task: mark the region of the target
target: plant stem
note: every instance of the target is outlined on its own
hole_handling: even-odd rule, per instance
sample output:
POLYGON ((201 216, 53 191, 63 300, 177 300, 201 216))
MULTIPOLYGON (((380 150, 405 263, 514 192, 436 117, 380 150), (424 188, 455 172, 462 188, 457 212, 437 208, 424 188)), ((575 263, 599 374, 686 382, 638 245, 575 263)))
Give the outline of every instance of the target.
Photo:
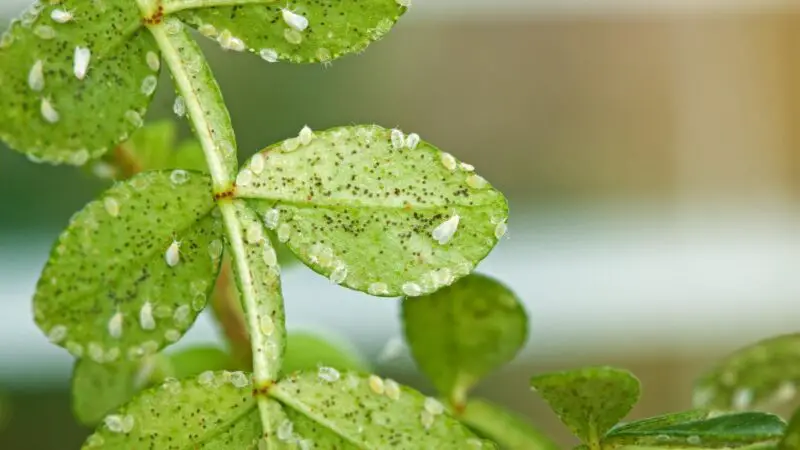
POLYGON ((234 6, 250 4, 267 4, 278 3, 278 0, 166 0, 162 3, 164 14, 168 14, 183 10, 220 6, 234 6))
POLYGON ((212 311, 231 349, 232 354, 237 361, 252 370, 252 359, 251 344, 246 321, 238 295, 237 287, 234 282, 230 258, 226 254, 214 290, 211 303, 212 311))

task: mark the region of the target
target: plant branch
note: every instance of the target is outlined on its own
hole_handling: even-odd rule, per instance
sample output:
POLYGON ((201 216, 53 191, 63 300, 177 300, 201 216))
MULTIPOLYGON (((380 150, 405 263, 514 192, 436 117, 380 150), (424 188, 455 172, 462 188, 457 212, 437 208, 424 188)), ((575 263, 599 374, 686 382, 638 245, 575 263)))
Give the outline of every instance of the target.
POLYGON ((218 6, 235 6, 251 4, 269 4, 278 3, 277 0, 164 0, 162 5, 163 7, 164 14, 169 14, 180 11, 190 9, 204 8, 218 6))
POLYGON ((220 328, 231 348, 231 352, 236 360, 252 369, 252 356, 250 339, 247 329, 247 325, 238 295, 237 289, 233 277, 231 263, 227 254, 224 260, 215 286, 211 304, 212 311, 220 328))

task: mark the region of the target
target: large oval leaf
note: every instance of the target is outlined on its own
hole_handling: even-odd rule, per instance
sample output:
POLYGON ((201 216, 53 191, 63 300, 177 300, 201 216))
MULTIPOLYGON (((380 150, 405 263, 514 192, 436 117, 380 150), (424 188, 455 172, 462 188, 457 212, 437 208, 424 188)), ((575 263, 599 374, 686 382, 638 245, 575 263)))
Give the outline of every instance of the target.
POLYGON ((341 285, 378 296, 419 295, 432 292, 468 274, 491 250, 505 231, 507 204, 505 198, 467 165, 459 165, 454 158, 412 135, 405 137, 398 131, 390 131, 377 126, 357 126, 332 129, 313 135, 310 130, 303 130, 299 136, 272 146, 253 156, 237 178, 236 196, 248 199, 251 206, 260 213, 267 227, 277 230, 277 236, 308 266, 341 285))
POLYGON ((640 382, 627 371, 610 367, 591 367, 581 369, 542 374, 532 378, 531 386, 549 405, 567 427, 585 443, 597 444, 605 433, 628 414, 638 400, 640 392, 640 382))
MULTIPOLYGON (((211 39, 216 39, 225 49, 239 51, 247 49, 258 54, 267 61, 287 60, 295 63, 328 62, 347 54, 363 51, 370 43, 386 35, 406 9, 395 0, 372 0, 365 2, 354 0, 322 1, 296 0, 289 3, 256 4, 212 7, 181 11, 176 15, 211 39)), ((164 6, 166 11, 182 8, 181 1, 167 1, 164 6)))
POLYGON ((160 67, 160 58, 154 40, 141 25, 141 16, 136 2, 128 0, 105 0, 101 2, 88 2, 84 0, 65 0, 56 2, 36 2, 13 24, 0 41, 0 138, 13 148, 26 153, 34 159, 55 163, 83 164, 90 158, 101 155, 142 125, 142 121, 157 84, 160 67))
POLYGON ((158 172, 147 172, 115 185, 75 215, 54 246, 50 258, 41 275, 34 298, 34 319, 51 341, 66 348, 77 357, 86 356, 99 363, 114 362, 121 358, 135 360, 178 340, 205 306, 219 269, 222 249, 220 220, 211 213, 214 207, 209 178, 204 174, 178 170, 158 172))
POLYGON ((615 448, 625 446, 648 446, 668 448, 691 448, 702 449, 723 448, 727 449, 740 448, 748 448, 753 445, 777 444, 782 437, 786 427, 785 422, 777 416, 771 414, 756 412, 750 412, 700 417, 694 412, 665 415, 629 423, 624 426, 612 429, 603 440, 603 448, 615 448))
POLYGON ((479 448, 484 443, 447 413, 439 402, 389 380, 384 380, 374 375, 368 377, 352 372, 329 371, 322 367, 319 372, 300 372, 283 379, 270 388, 270 395, 288 407, 293 409, 362 449, 402 448, 407 449, 459 449, 479 448))
POLYGON ((488 373, 513 359, 525 341, 527 333, 527 318, 524 310, 515 294, 501 283, 487 276, 472 274, 447 287, 425 297, 405 298, 402 304, 402 312, 406 338, 417 365, 432 381, 441 394, 447 396, 455 406, 463 406, 469 389, 488 373))
POLYGON ((695 383, 694 407, 741 410, 753 408, 770 403, 782 403, 794 398, 800 378, 800 334, 790 334, 767 339, 738 350, 725 358, 695 383))

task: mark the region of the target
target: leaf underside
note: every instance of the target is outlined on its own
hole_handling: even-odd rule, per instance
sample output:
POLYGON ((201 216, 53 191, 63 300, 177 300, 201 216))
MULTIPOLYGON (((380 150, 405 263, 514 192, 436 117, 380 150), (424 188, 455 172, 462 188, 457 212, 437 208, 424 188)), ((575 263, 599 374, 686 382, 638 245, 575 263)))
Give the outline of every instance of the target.
POLYGON ((640 383, 629 371, 608 367, 591 367, 581 369, 543 374, 532 378, 531 386, 549 405, 567 427, 584 442, 597 442, 607 431, 628 414, 640 396, 640 383))
POLYGON ((527 333, 527 320, 525 312, 516 295, 508 288, 490 277, 472 273, 452 285, 427 296, 403 299, 402 314, 406 338, 416 363, 441 393, 457 403, 463 401, 468 390, 485 375, 513 359, 525 341, 527 333))
POLYGON ((288 3, 257 4, 233 6, 222 6, 182 11, 175 15, 208 37, 217 40, 226 48, 232 48, 225 43, 232 38, 239 39, 243 45, 240 50, 246 49, 260 55, 268 61, 285 60, 296 63, 328 62, 348 54, 363 51, 370 43, 379 39, 388 33, 406 9, 393 0, 372 0, 366 3, 355 0, 321 1, 295 0, 288 3), (282 11, 288 5, 289 10, 306 18, 309 24, 303 32, 293 29, 284 21, 282 11))
POLYGON ((472 399, 467 404, 465 409, 458 417, 463 423, 500 445, 500 447, 509 450, 558 450, 559 446, 543 433, 532 426, 524 419, 498 405, 479 399, 472 399))
POLYGON ((141 25, 141 16, 135 1, 113 0, 94 1, 64 0, 50 4, 36 3, 14 22, 0 40, 0 136, 10 147, 27 154, 34 160, 82 165, 90 158, 98 157, 120 142, 141 125, 154 91, 161 66, 151 62, 159 59, 158 48, 150 35, 141 25), (75 47, 88 48, 91 54, 85 78, 79 79, 75 73, 75 47), (42 99, 47 99, 59 118, 46 119, 42 111, 42 99), (50 17, 54 10, 68 12, 74 18, 61 24, 50 17), (37 61, 41 61, 41 76, 33 75, 34 84, 29 81, 37 61))
POLYGON ((99 363, 115 362, 120 359, 135 360, 177 340, 188 329, 205 305, 219 270, 222 250, 221 223, 212 212, 214 206, 209 179, 205 174, 183 171, 144 172, 127 181, 118 183, 75 215, 56 243, 39 280, 34 298, 34 316, 37 324, 53 342, 66 348, 76 357, 88 357, 99 363), (177 265, 169 266, 166 256, 175 241, 179 241, 177 265))
POLYGON ((695 384, 693 402, 695 407, 738 410, 754 408, 789 401, 795 397, 797 383, 800 383, 800 334, 790 334, 767 339, 741 349, 728 356, 710 371, 702 376, 695 384))
POLYGON ((317 272, 346 287, 379 296, 419 295, 432 292, 468 274, 490 251, 502 236, 508 211, 505 197, 476 175, 453 163, 451 171, 443 162, 448 156, 426 142, 419 142, 415 149, 392 147, 390 131, 377 126, 340 127, 315 134, 308 145, 288 140, 270 147, 251 158, 237 179, 236 196, 247 200, 265 222, 300 260, 317 272), (442 243, 434 237, 434 230, 457 214, 461 218, 450 239, 442 243))

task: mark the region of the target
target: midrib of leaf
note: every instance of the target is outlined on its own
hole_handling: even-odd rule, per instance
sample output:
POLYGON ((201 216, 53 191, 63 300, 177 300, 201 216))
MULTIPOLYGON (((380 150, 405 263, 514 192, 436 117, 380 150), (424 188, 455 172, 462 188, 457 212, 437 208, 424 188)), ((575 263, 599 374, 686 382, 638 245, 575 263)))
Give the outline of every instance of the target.
POLYGON ((219 425, 215 425, 213 428, 213 432, 208 433, 203 436, 203 440, 198 442, 194 442, 183 447, 183 450, 197 450, 198 446, 207 443, 225 432, 243 418, 252 412, 254 408, 246 408, 239 414, 219 425))
POLYGON ((278 3, 278 0, 164 0, 162 5, 163 7, 164 14, 169 14, 180 11, 190 9, 204 8, 220 6, 235 6, 253 4, 267 4, 278 3))
POLYGON ((283 199, 279 197, 236 195, 235 197, 240 199, 273 202, 277 205, 283 205, 294 206, 299 208, 316 209, 322 208, 337 211, 345 211, 349 209, 383 210, 394 211, 401 211, 409 209, 417 211, 423 211, 458 208, 471 209, 477 209, 493 206, 490 202, 483 203, 463 204, 457 204, 427 205, 416 203, 409 203, 405 205, 391 205, 371 203, 364 202, 360 199, 354 198, 352 202, 346 201, 310 201, 283 199))

